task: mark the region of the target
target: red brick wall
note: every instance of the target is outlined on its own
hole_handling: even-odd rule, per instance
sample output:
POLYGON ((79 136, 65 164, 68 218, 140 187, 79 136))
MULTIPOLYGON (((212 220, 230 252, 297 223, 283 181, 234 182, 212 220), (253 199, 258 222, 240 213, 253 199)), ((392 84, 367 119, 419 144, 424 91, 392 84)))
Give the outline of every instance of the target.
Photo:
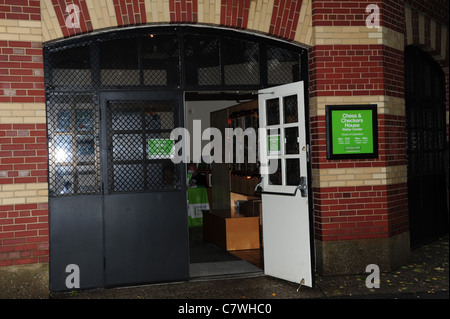
POLYGON ((136 25, 147 22, 146 19, 145 7, 144 0, 114 0, 114 6, 116 14, 118 25, 136 25))
POLYGON ((380 25, 384 26, 396 31, 403 33, 404 29, 403 5, 402 1, 388 0, 351 0, 347 1, 325 0, 314 0, 312 4, 313 22, 313 26, 365 26, 366 18, 369 13, 366 13, 366 7, 371 4, 375 4, 379 7, 380 19, 380 25))
POLYGON ((38 0, 32 1, 34 0, 0 0, 0 19, 30 20, 40 20, 40 1, 38 0))
POLYGON ((243 28, 243 29, 247 28, 249 10, 250 6, 250 0, 221 0, 221 25, 226 26, 239 28, 243 28))
MULTIPOLYGON (((315 187, 314 192, 314 226, 316 239, 324 241, 333 241, 384 238, 392 236, 408 231, 408 217, 407 184, 343 187, 315 187)), ((374 96, 375 104, 378 96, 404 97, 403 52, 386 45, 376 44, 345 44, 340 45, 317 45, 310 49, 309 75, 310 79, 310 97, 331 97, 374 96)), ((331 169, 385 167, 406 165, 406 153, 405 116, 378 114, 379 155, 377 159, 345 160, 326 160, 326 129, 325 116, 314 116, 310 118, 312 162, 312 169, 331 169)), ((380 25, 404 33, 403 5, 395 1, 342 1, 321 0, 313 2, 313 26, 365 26, 367 16, 366 5, 377 4, 380 10, 380 25)))
POLYGON ((292 40, 294 39, 298 22, 301 8, 302 4, 302 0, 275 0, 274 3, 269 34, 279 37, 287 39, 292 40))
POLYGON ((315 238, 324 241, 332 241, 366 239, 385 238, 402 233, 408 230, 409 223, 408 218, 408 211, 407 184, 400 184, 398 185, 368 186, 342 187, 318 188, 314 189, 314 202, 316 213, 314 218, 315 238))
POLYGON ((313 26, 364 26, 367 14, 365 10, 368 4, 375 4, 379 5, 381 1, 361 0, 363 1, 346 1, 324 0, 316 0, 312 2, 313 26))
POLYGON ((0 184, 40 183, 47 183, 47 149, 46 124, 0 124, 0 184))
MULTIPOLYGON (((389 237, 408 231, 408 207, 406 183, 379 186, 335 187, 316 187, 314 191, 315 235, 317 240, 332 241, 389 237)), ((387 96, 404 98, 404 52, 385 45, 317 45, 310 49, 310 97, 351 96, 387 96)), ((355 160, 326 160, 326 137, 325 116, 314 116, 310 118, 311 135, 312 169, 327 169, 406 166, 406 153, 405 116, 384 114, 378 114, 379 159, 355 160)), ((380 9, 380 25, 406 35, 403 1, 345 1, 315 0, 313 4, 313 26, 365 26, 366 8, 367 4, 377 4, 380 9)), ((441 23, 448 25, 448 2, 408 0, 410 6, 427 14, 441 23)), ((426 37, 423 44, 419 43, 417 11, 413 11, 413 31, 414 43, 426 46, 431 43, 430 36, 426 37)), ((440 51, 440 23, 436 27, 436 51, 440 51)), ((430 29, 430 16, 425 21, 425 32, 430 29)), ((447 88, 447 111, 448 109, 448 70, 446 74, 447 88)), ((448 66, 448 59, 440 62, 442 66, 448 66)))
POLYGON ((0 41, 0 102, 17 102, 22 103, 45 102, 42 44, 37 42, 11 41, 0 41))
POLYGON ((49 258, 48 243, 49 243, 48 230, 48 203, 26 204, 4 205, 0 206, 0 266, 8 266, 35 263, 48 262, 49 258))
MULTIPOLYGON (((43 110, 45 101, 42 47, 42 42, 0 40, 0 110, 1 114, 0 131, 0 186, 1 190, 0 203, 0 266, 7 266, 43 262, 47 262, 49 254, 48 247, 48 205, 45 199, 45 195, 34 203, 32 198, 39 198, 38 192, 46 192, 45 186, 47 182, 47 158, 46 125, 41 121, 34 124, 32 118, 37 109, 43 110)), ((24 0, 0 0, 0 19, 23 20, 40 20, 40 1, 24 0)))
POLYGON ((182 22, 193 23, 197 22, 198 14, 198 9, 197 0, 169 0, 170 18, 170 22, 182 22))
MULTIPOLYGON (((27 188, 33 189, 32 183, 47 183, 47 157, 46 124, 0 124, 0 185, 27 185, 14 192, 18 196, 29 196, 30 192, 27 188)), ((48 203, 30 203, 28 204, 18 204, 0 205, 0 266, 16 265, 29 263, 48 262, 48 203)))
MULTIPOLYGON (((393 236, 408 231, 408 214, 407 183, 393 185, 314 188, 314 217, 315 238, 323 241, 340 240, 372 239, 393 236)), ((333 169, 383 167, 406 165, 406 154, 405 117, 401 116, 378 114, 379 155, 378 159, 342 160, 326 160, 326 131, 325 116, 316 116, 311 118, 312 169, 333 169)))
POLYGON ((310 50, 310 97, 321 96, 340 96, 363 95, 383 95, 385 88, 384 74, 388 71, 384 66, 384 46, 380 45, 317 45, 310 50))

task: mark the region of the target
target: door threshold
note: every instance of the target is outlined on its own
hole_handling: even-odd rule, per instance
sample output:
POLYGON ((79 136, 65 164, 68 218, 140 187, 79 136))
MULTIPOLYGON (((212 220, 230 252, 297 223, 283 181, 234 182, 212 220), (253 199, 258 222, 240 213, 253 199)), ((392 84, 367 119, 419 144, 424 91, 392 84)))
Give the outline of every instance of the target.
POLYGON ((220 280, 235 279, 239 279, 252 278, 265 276, 265 275, 262 270, 260 272, 250 273, 232 274, 228 274, 209 276, 191 277, 188 282, 200 282, 209 281, 220 280))
POLYGON ((240 278, 255 277, 264 275, 263 270, 253 265, 246 261, 242 260, 238 260, 234 261, 211 262, 199 263, 190 263, 190 281, 205 281, 221 279, 231 279, 240 278))

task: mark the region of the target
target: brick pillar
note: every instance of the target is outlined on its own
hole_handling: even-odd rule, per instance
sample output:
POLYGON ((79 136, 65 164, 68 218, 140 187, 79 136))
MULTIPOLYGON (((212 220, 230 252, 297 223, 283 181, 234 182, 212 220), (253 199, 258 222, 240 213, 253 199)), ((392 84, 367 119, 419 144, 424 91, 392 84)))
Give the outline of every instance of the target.
POLYGON ((406 152, 403 65, 404 36, 403 31, 403 7, 392 1, 333 1, 317 0, 312 2, 313 14, 313 39, 315 44, 310 51, 310 107, 312 163, 314 202, 314 222, 317 269, 322 274, 362 273, 368 264, 376 264, 384 271, 392 270, 406 262, 409 257, 409 250, 406 152), (375 159, 347 160, 327 160, 326 145, 325 105, 376 104, 378 113, 379 158, 375 159), (367 28, 365 7, 370 4, 378 4, 381 15, 380 28, 367 28))
POLYGON ((0 6, 0 266, 18 265, 48 261, 48 198, 47 165, 45 109, 42 47, 42 36, 40 16, 40 1, 28 1, 4 0, 0 6))

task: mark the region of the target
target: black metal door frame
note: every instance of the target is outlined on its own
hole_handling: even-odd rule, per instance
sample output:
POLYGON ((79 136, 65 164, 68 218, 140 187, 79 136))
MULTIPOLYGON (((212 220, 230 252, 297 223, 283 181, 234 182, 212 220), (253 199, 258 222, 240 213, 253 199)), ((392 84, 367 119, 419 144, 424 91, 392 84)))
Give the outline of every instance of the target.
MULTIPOLYGON (((187 216, 184 183, 179 190, 167 190, 151 191, 145 187, 142 191, 127 194, 110 192, 108 170, 107 108, 106 101, 115 101, 159 99, 176 96, 179 102, 179 127, 184 127, 184 92, 232 92, 236 90, 245 91, 242 97, 252 96, 251 92, 266 87, 308 79, 308 50, 290 43, 231 30, 190 26, 151 26, 140 28, 131 28, 67 39, 47 44, 43 48, 47 100, 46 105, 48 124, 49 144, 60 145, 70 158, 67 164, 54 161, 56 148, 49 147, 49 214, 50 240, 50 291, 67 291, 65 283, 67 276, 66 265, 77 264, 80 269, 81 288, 88 288, 149 282, 156 281, 155 277, 145 275, 144 272, 164 273, 157 281, 179 280, 188 276, 188 238, 187 216), (159 234, 169 246, 179 247, 168 252, 159 249, 154 258, 176 256, 182 259, 175 269, 161 262, 142 269, 132 270, 141 277, 125 280, 114 275, 122 273, 121 265, 124 259, 130 259, 124 268, 134 265, 152 263, 151 259, 142 259, 136 251, 133 258, 125 257, 121 259, 121 253, 106 254, 117 244, 123 253, 131 253, 127 247, 135 245, 139 251, 146 250, 146 244, 154 239, 148 237, 140 243, 126 237, 116 242, 114 225, 123 225, 124 233, 133 232, 146 224, 159 225, 173 222, 174 218, 178 221, 170 233, 176 236, 165 237, 163 230, 154 229, 154 234, 159 234), (175 214, 163 216, 139 215, 136 209, 145 210, 155 202, 157 210, 168 203, 166 211, 183 211, 183 216, 175 214), (84 122, 83 115, 85 111, 91 112, 97 126, 89 131, 77 126, 90 124, 84 122), (95 155, 95 159, 89 161, 77 158, 77 153, 95 155), (69 123, 71 128, 66 131, 59 131, 57 125, 69 123), (250 77, 240 71, 245 64, 252 70, 250 77), (109 272, 106 266, 109 260, 114 260, 116 267, 109 272), (126 213, 137 218, 133 226, 131 218, 122 220, 126 213), (141 201, 134 207, 127 206, 126 201, 141 201), (105 247, 105 239, 111 239, 111 247, 105 247), (174 200, 173 193, 180 193, 180 198, 174 200), (184 243, 179 242, 185 233, 184 243), (178 273, 173 277, 169 272, 178 273), (123 200, 128 195, 130 200, 123 200)), ((180 164, 181 176, 185 176, 185 166, 180 164)))

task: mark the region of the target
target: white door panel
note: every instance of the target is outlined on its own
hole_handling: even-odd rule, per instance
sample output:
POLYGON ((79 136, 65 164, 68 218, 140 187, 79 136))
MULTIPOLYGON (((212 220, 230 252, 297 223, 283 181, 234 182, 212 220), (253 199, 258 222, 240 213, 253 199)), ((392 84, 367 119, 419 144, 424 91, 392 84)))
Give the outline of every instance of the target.
POLYGON ((263 209, 263 224, 264 268, 265 274, 282 279, 294 282, 299 283, 304 279, 304 285, 311 287, 312 285, 309 228, 308 208, 299 192, 295 196, 291 196, 268 194, 262 194, 263 209))
POLYGON ((308 146, 306 140, 304 98, 303 82, 296 82, 259 91, 259 104, 260 136, 259 140, 261 171, 263 235, 264 253, 264 268, 267 275, 309 286, 313 285, 311 254, 310 227, 307 185, 308 176, 307 157, 308 146), (278 165, 269 165, 274 163, 278 165))

